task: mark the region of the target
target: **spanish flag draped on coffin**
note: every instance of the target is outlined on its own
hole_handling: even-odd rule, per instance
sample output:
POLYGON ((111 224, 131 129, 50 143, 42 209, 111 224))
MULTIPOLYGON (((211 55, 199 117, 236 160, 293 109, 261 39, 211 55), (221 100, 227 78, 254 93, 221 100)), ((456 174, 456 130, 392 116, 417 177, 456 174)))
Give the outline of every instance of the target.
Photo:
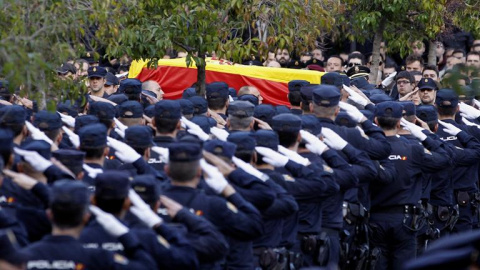
MULTIPOLYGON (((206 82, 222 81, 227 82, 229 86, 238 90, 241 86, 249 85, 257 87, 261 93, 264 99, 264 103, 276 105, 288 105, 288 82, 292 80, 306 80, 313 84, 319 84, 323 72, 308 70, 301 70, 281 68, 275 68, 255 66, 234 65, 230 62, 219 60, 213 60, 207 57, 206 62, 206 82)), ((147 61, 134 61, 130 67, 129 78, 136 78, 143 82, 149 80, 155 80, 161 85, 162 89, 165 93, 164 99, 176 99, 181 98, 182 92, 196 82, 197 78, 197 72, 195 66, 187 68, 185 58, 179 59, 163 59, 158 61, 158 67, 155 69, 147 69, 147 61)))

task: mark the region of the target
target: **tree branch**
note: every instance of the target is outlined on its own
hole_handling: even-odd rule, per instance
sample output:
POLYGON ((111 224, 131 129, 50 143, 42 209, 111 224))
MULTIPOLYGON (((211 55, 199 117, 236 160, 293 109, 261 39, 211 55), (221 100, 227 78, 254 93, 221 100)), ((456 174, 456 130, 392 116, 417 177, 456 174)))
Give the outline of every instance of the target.
POLYGON ((193 52, 197 50, 194 48, 179 42, 175 40, 173 40, 173 43, 178 46, 182 48, 188 52, 193 52))

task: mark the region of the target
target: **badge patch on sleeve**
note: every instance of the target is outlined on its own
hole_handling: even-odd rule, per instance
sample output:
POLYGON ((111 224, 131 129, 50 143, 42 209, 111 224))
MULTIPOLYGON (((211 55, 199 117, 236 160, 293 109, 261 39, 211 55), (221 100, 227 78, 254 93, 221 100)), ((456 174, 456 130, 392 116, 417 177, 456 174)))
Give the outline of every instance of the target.
POLYGON ((287 174, 283 174, 284 180, 287 181, 293 182, 296 180, 294 178, 287 174))
POLYGON ((114 259, 115 263, 121 264, 123 265, 127 265, 128 263, 128 259, 125 257, 117 253, 114 254, 114 259))
POLYGON ((158 234, 157 239, 160 244, 168 249, 170 248, 170 244, 169 243, 166 239, 159 235, 158 234))
POLYGON ((235 213, 238 213, 238 208, 237 210, 236 206, 231 203, 227 201, 227 202, 226 204, 228 209, 235 213))
POLYGON ((427 154, 432 155, 432 154, 428 149, 424 148, 424 153, 427 154))
POLYGON ((334 172, 332 168, 327 165, 323 164, 323 169, 325 172, 332 173, 334 172))

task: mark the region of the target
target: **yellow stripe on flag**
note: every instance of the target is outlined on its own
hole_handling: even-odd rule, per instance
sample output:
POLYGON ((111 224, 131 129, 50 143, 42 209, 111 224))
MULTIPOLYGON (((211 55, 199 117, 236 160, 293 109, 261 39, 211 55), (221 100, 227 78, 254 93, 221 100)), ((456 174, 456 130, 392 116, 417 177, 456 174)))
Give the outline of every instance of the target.
MULTIPOLYGON (((253 78, 278 82, 287 83, 292 80, 306 80, 313 84, 320 84, 320 78, 325 73, 311 70, 302 70, 282 68, 275 68, 255 66, 235 65, 219 64, 218 61, 212 60, 208 57, 206 60, 206 70, 211 71, 225 73, 236 74, 253 78)), ((147 66, 147 60, 141 60, 139 61, 133 61, 129 71, 129 78, 135 78, 139 75, 143 68, 147 66)), ((186 62, 184 57, 179 59, 163 59, 158 61, 158 65, 161 66, 186 67, 186 62)), ((195 65, 189 68, 193 68, 196 69, 195 65)))

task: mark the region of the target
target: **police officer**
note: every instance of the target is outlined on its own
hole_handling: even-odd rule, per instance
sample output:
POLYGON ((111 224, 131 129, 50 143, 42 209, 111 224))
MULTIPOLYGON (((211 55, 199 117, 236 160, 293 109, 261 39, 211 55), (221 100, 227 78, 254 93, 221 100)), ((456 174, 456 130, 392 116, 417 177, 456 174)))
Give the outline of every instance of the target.
MULTIPOLYGON (((453 145, 446 142, 445 146, 450 148, 446 150, 452 155, 453 165, 445 168, 431 175, 432 180, 429 192, 429 204, 431 208, 428 218, 432 229, 433 235, 429 235, 429 239, 426 240, 427 243, 436 238, 449 234, 458 219, 458 206, 454 197, 452 178, 453 168, 461 164, 476 163, 474 159, 476 150, 478 146, 478 142, 465 132, 461 132, 457 137, 461 140, 463 148, 458 148, 453 145)), ((436 108, 432 105, 422 105, 417 107, 416 111, 417 117, 426 123, 431 131, 436 133, 440 127, 438 123, 438 114, 436 108)))
MULTIPOLYGON (((138 175, 149 174, 155 177, 159 181, 157 185, 162 185, 165 181, 169 181, 163 171, 157 171, 151 164, 147 163, 151 156, 153 151, 151 149, 153 145, 152 135, 152 131, 150 127, 137 125, 129 127, 125 132, 125 145, 119 147, 122 148, 132 148, 136 153, 126 155, 134 162, 126 162, 118 168, 121 170, 126 170, 133 176, 138 175), (135 160, 135 157, 139 157, 136 155, 140 155, 141 160, 135 160)), ((119 141, 117 144, 121 144, 119 141)), ((121 151, 122 149, 118 149, 121 151)))
POLYGON ((301 87, 311 84, 307 81, 303 80, 293 80, 288 82, 288 88, 289 92, 287 96, 291 106, 291 113, 298 115, 301 115, 303 111, 302 110, 300 106, 301 100, 301 96, 300 91, 301 87))
POLYGON ((85 158, 84 162, 86 166, 84 166, 84 176, 83 181, 91 187, 95 187, 95 181, 96 175, 103 172, 104 163, 109 152, 109 148, 107 146, 107 130, 103 124, 98 123, 96 124, 92 124, 82 127, 78 132, 80 143, 79 150, 85 152, 85 158))
MULTIPOLYGON (((305 256, 304 264, 307 265, 319 264, 318 259, 318 252, 322 241, 319 236, 320 225, 318 223, 320 212, 318 207, 314 210, 310 206, 314 205, 318 206, 323 199, 326 196, 330 194, 330 188, 337 189, 338 185, 332 181, 333 177, 333 171, 324 171, 322 167, 317 167, 313 164, 307 168, 292 169, 287 167, 278 170, 283 173, 291 173, 296 177, 306 179, 303 181, 312 181, 303 183, 312 185, 307 192, 293 192, 299 206, 299 227, 297 239, 294 250, 298 252, 302 250, 305 256), (316 184, 320 185, 323 181, 324 186, 324 191, 315 191, 315 197, 311 197, 316 184), (311 170, 321 177, 313 177, 306 172, 311 170), (303 175, 298 170, 304 170, 303 175), (311 225, 313 221, 316 225, 311 225)), ((292 114, 281 114, 273 118, 273 128, 279 133, 280 143, 279 150, 287 156, 281 158, 292 158, 292 160, 305 166, 310 164, 309 160, 302 157, 296 153, 300 136, 299 131, 301 127, 301 120, 296 116, 292 114)), ((264 156, 265 150, 261 148, 256 150, 264 156)), ((270 163, 272 165, 282 167, 278 165, 270 163)), ((304 182, 300 179, 300 183, 304 182)), ((264 161, 269 161, 264 158, 264 161)))
POLYGON ((94 96, 106 98, 108 97, 108 94, 105 92, 104 87, 106 80, 105 78, 107 74, 107 70, 105 68, 96 66, 97 67, 89 67, 88 72, 88 77, 89 87, 90 91, 89 94, 94 96))
POLYGON ((116 93, 119 87, 119 83, 120 83, 118 79, 113 73, 109 72, 108 71, 105 77, 106 81, 104 86, 104 90, 106 94, 110 96, 116 93))
POLYGON ((194 108, 193 104, 190 100, 186 99, 178 99, 177 101, 179 102, 181 109, 182 116, 189 120, 193 117, 194 108))
POLYGON ((252 94, 246 94, 239 96, 237 100, 240 100, 249 102, 255 106, 259 105, 259 99, 255 96, 252 94))
POLYGON ((251 102, 238 100, 229 104, 227 111, 228 116, 227 120, 227 124, 228 128, 231 132, 236 131, 249 131, 253 130, 255 121, 253 117, 255 107, 251 102))
POLYGON ((261 179, 252 175, 240 168, 235 168, 232 163, 232 159, 236 151, 236 145, 231 141, 247 140, 251 140, 251 152, 256 144, 253 138, 249 136, 249 133, 243 132, 237 132, 232 134, 227 139, 231 142, 226 142, 218 140, 209 140, 204 143, 204 150, 217 156, 227 162, 221 162, 217 159, 210 158, 209 161, 221 171, 229 182, 246 200, 254 205, 261 212, 271 207, 275 200, 276 195, 271 186, 266 183, 267 179, 261 179))
MULTIPOLYGON (((176 101, 172 100, 162 100, 155 104, 155 115, 152 120, 152 124, 155 128, 156 133, 153 140, 156 145, 160 147, 168 148, 169 144, 174 143, 178 130, 180 130, 180 119, 182 115, 181 110, 180 104, 176 101)), ((164 166, 168 161, 156 153, 152 153, 152 157, 148 161, 156 170, 163 171, 164 166)))
POLYGON ((433 79, 429 78, 422 78, 418 84, 417 86, 419 91, 420 100, 423 105, 434 105, 434 104, 436 93, 438 89, 437 84, 433 79))
POLYGON ((14 137, 14 145, 18 147, 28 135, 28 130, 25 125, 25 123, 27 116, 26 110, 22 106, 16 105, 12 105, 10 106, 6 106, 0 109, 0 113, 1 119, 0 123, 2 127, 10 129, 13 133, 14 137))
MULTIPOLYGON (((390 152, 391 147, 386 140, 384 133, 369 120, 355 107, 340 101, 341 94, 336 87, 328 85, 319 85, 312 90, 313 101, 310 105, 310 109, 320 122, 323 128, 329 128, 354 147, 367 153, 370 158, 374 160, 378 160, 385 159, 390 152), (363 131, 356 128, 339 127, 333 122, 340 109, 340 105, 354 121, 360 125, 363 131)), ((361 170, 362 174, 357 175, 360 184, 358 188, 351 188, 345 191, 344 199, 346 207, 361 209, 369 205, 369 196, 368 187, 370 180, 374 178, 375 174, 375 168, 368 166, 361 170)), ((348 230, 351 237, 355 237, 355 232, 350 224, 345 224, 347 230, 348 230)), ((345 153, 339 153, 345 157, 345 153)))
MULTIPOLYGON (((419 145, 415 145, 403 140, 397 136, 403 109, 399 103, 393 102, 384 102, 377 105, 376 110, 376 124, 384 130, 392 149, 389 159, 393 161, 397 171, 397 178, 394 183, 386 185, 370 185, 371 195, 371 209, 370 224, 372 245, 381 250, 381 255, 376 265, 376 269, 402 269, 403 264, 410 258, 415 257, 416 253, 416 231, 418 227, 418 219, 421 214, 415 206, 420 199, 422 183, 421 179, 422 173, 434 172, 449 164, 449 159, 445 158, 441 161, 436 160, 429 151, 419 145)), ((422 140, 426 140, 426 134, 414 131, 422 140)))
POLYGON ((85 153, 81 151, 70 149, 60 149, 52 153, 52 157, 53 157, 64 165, 67 169, 71 171, 77 180, 82 180, 84 175, 83 168, 85 153))
MULTIPOLYGON (((478 162, 474 162, 454 167, 452 175, 453 179, 454 197, 459 206, 460 215, 452 232, 458 232, 471 230, 473 226, 473 222, 476 215, 475 209, 477 204, 474 193, 478 192, 478 162)), ((444 127, 438 129, 436 133, 442 140, 455 146, 463 148, 464 146, 459 138, 459 135, 463 130, 476 138, 478 134, 478 128, 459 124, 455 122, 455 115, 458 110, 458 104, 459 102, 457 94, 451 89, 438 89, 435 103, 437 108, 439 123, 444 127), (454 134, 446 131, 454 129, 454 134)), ((475 158, 475 155, 471 157, 475 158)))
POLYGON ((85 249, 78 240, 83 228, 90 218, 89 208, 89 191, 82 182, 65 180, 56 182, 52 189, 52 199, 48 214, 53 226, 52 235, 46 236, 41 240, 28 246, 23 250, 30 254, 27 264, 27 269, 82 269, 86 268, 91 269, 153 269, 157 266, 151 256, 142 249, 140 241, 126 227, 110 215, 97 208, 93 208, 92 212, 96 215, 96 221, 115 238, 123 244, 125 256, 102 249, 85 249))
MULTIPOLYGON (((328 197, 319 205, 323 220, 311 224, 316 224, 317 228, 322 228, 321 232, 328 237, 330 244, 324 250, 325 253, 322 265, 327 263, 335 265, 339 264, 340 244, 340 233, 343 225, 342 212, 346 211, 345 221, 350 231, 360 232, 350 238, 343 236, 344 246, 348 245, 344 252, 349 251, 346 257, 357 257, 356 262, 343 261, 343 263, 359 264, 362 257, 357 254, 352 255, 357 248, 362 248, 361 253, 365 256, 368 250, 367 246, 368 242, 365 235, 367 232, 366 227, 366 212, 364 208, 357 207, 353 204, 350 204, 343 210, 343 199, 345 191, 358 185, 358 177, 374 174, 376 170, 375 166, 365 153, 356 149, 345 141, 335 133, 327 128, 322 129, 317 119, 312 115, 304 115, 302 118, 302 129, 301 133, 303 142, 299 146, 299 152, 302 156, 307 158, 313 163, 327 171, 333 171, 335 179, 340 186, 340 192, 328 197), (324 144, 313 134, 321 134, 324 136, 326 145, 324 144), (338 151, 344 155, 345 159, 338 155, 338 151)), ((310 218, 314 218, 313 214, 310 218)))
POLYGON ((302 86, 300 90, 301 102, 301 108, 303 112, 303 114, 312 114, 312 112, 310 108, 310 103, 312 102, 313 98, 313 89, 318 85, 316 84, 312 84, 310 85, 302 86))
MULTIPOLYGON (((225 238, 212 224, 202 217, 197 215, 173 200, 164 196, 160 196, 160 191, 157 186, 156 179, 150 175, 143 175, 134 177, 132 184, 132 189, 137 192, 140 197, 150 206, 152 210, 160 215, 164 221, 185 231, 185 235, 192 246, 194 248, 200 264, 200 269, 213 269, 219 266, 219 262, 224 259, 228 252, 228 244, 225 238)), ((147 226, 129 211, 125 219, 131 228, 144 228, 147 226)))
POLYGON ((194 111, 193 116, 202 115, 206 116, 208 109, 208 104, 206 99, 202 97, 198 96, 194 96, 187 99, 189 100, 193 103, 194 107, 194 111))
POLYGON ((137 79, 130 78, 121 81, 117 93, 121 93, 126 95, 128 99, 128 100, 140 102, 141 101, 142 85, 141 81, 137 79))
MULTIPOLYGON (((275 109, 272 105, 268 104, 261 104, 257 106, 255 106, 254 113, 253 117, 259 119, 270 125, 271 125, 272 119, 276 114, 276 110, 275 109)), ((258 125, 257 124, 257 129, 254 125, 254 129, 256 130, 258 129, 258 125)))
MULTIPOLYGON (((155 260, 159 268, 166 269, 196 269, 199 265, 193 249, 186 239, 178 232, 163 222, 161 218, 150 209, 137 194, 132 191, 129 192, 130 186, 130 179, 125 173, 114 171, 110 171, 97 175, 95 181, 95 194, 93 198, 94 204, 104 211, 114 215, 118 220, 123 220, 128 209, 149 227, 145 229, 132 229, 132 231, 139 239, 146 250, 155 260)), ((80 239, 85 247, 112 250, 123 253, 125 246, 115 238, 111 236, 105 228, 97 221, 89 224, 82 232, 80 239)))
MULTIPOLYGON (((286 249, 279 248, 281 240, 282 222, 284 217, 293 214, 298 208, 294 198, 274 182, 265 177, 250 165, 253 159, 249 160, 248 164, 235 159, 235 163, 240 167, 232 172, 228 176, 228 180, 241 195, 261 211, 262 216, 265 227, 265 233, 253 243, 253 252, 255 256, 255 266, 264 268, 278 267, 287 263, 287 254, 286 249)), ((246 132, 238 132, 231 134, 228 138, 229 142, 224 142, 217 140, 207 141, 204 145, 205 150, 214 154, 231 163, 237 146, 230 142, 251 141, 249 148, 239 150, 244 151, 253 152, 255 145, 255 140, 246 132)), ((222 171, 229 170, 222 163, 211 158, 208 159, 222 171)), ((242 147, 246 144, 242 143, 242 147)))
POLYGON ((215 112, 219 115, 225 120, 227 119, 226 111, 229 104, 229 89, 228 85, 224 82, 213 82, 206 85, 206 96, 208 104, 208 109, 215 112))
POLYGON ((39 111, 34 115, 33 125, 39 129, 40 131, 44 132, 47 137, 53 142, 53 150, 57 150, 62 138, 62 129, 63 123, 59 114, 57 113, 53 113, 46 111, 39 111))
POLYGON ((145 122, 143 118, 143 107, 139 102, 135 101, 127 101, 120 104, 117 106, 117 110, 118 120, 123 124, 128 127, 136 125, 144 125, 145 122))
MULTIPOLYGON (((402 119, 404 128, 397 133, 402 136, 400 137, 407 139, 411 144, 422 145, 429 150, 434 159, 440 160, 438 162, 446 156, 450 157, 451 163, 453 163, 453 158, 452 154, 441 140, 435 135, 435 140, 433 136, 424 138, 423 134, 416 132, 420 130, 413 124, 417 122, 416 118, 415 107, 414 103, 409 101, 399 103, 403 106, 404 118, 402 119)), ((421 201, 419 201, 419 206, 425 213, 426 218, 430 213, 428 202, 430 197, 433 175, 431 174, 424 173, 422 177, 423 179, 421 201)), ((425 248, 428 242, 431 238, 435 238, 438 233, 436 229, 432 228, 427 224, 427 226, 422 226, 418 228, 418 237, 417 241, 418 249, 417 253, 421 253, 425 248)), ((427 223, 427 219, 422 222, 427 223)), ((436 177, 434 181, 438 181, 436 177)), ((448 173, 444 174, 448 176, 448 173)))
MULTIPOLYGON (((263 228, 260 214, 257 209, 245 200, 225 179, 222 174, 213 166, 212 166, 201 160, 201 147, 197 144, 186 142, 181 142, 177 143, 172 143, 169 147, 169 162, 165 169, 171 180, 171 186, 162 191, 164 195, 171 198, 186 207, 193 209, 193 212, 207 219, 215 225, 226 237, 239 241, 250 241, 260 236, 263 232, 263 228), (203 169, 206 183, 218 196, 207 195, 197 188, 200 179, 201 169, 203 169)), ((250 269, 253 267, 252 256, 252 249, 245 249, 244 245, 240 250, 231 245, 229 251, 224 267, 231 269, 250 269)), ((232 242, 233 241, 229 241, 230 246, 232 242)))

